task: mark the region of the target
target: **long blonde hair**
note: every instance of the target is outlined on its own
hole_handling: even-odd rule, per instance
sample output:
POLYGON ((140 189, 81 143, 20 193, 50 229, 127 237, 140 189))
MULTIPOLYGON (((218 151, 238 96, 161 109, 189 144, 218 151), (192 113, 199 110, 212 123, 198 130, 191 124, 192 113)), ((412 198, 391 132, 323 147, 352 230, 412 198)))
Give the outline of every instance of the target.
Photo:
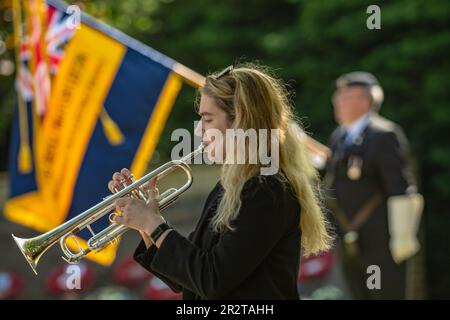
MULTIPOLYGON (((301 137, 303 131, 292 110, 288 91, 282 81, 274 76, 267 67, 247 63, 231 69, 210 75, 206 78, 205 85, 199 92, 213 98, 218 106, 227 113, 233 128, 248 129, 279 129, 279 167, 284 175, 276 175, 285 179, 291 184, 301 206, 300 228, 302 233, 301 245, 304 255, 316 254, 331 247, 332 239, 327 221, 319 201, 319 178, 317 172, 311 164, 303 145, 301 137)), ((246 164, 223 164, 220 178, 224 191, 216 214, 212 220, 213 229, 218 233, 228 229, 233 230, 232 222, 237 218, 241 205, 241 194, 245 183, 251 178, 257 175, 262 165, 245 163, 246 164)), ((270 151, 270 138, 266 149, 270 151)))

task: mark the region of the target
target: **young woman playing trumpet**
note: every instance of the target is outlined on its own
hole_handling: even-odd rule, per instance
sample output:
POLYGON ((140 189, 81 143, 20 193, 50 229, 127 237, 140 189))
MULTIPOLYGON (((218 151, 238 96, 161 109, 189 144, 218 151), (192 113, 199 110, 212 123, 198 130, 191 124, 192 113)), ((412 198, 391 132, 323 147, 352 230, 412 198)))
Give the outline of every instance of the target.
MULTIPOLYGON (((225 137, 229 129, 268 129, 279 129, 278 150, 270 150, 273 145, 270 137, 264 141, 258 137, 258 145, 265 144, 270 153, 279 152, 279 169, 275 174, 267 175, 261 174, 264 165, 260 162, 226 163, 222 164, 220 180, 206 199, 203 212, 195 230, 186 238, 168 225, 159 213, 157 200, 156 181, 152 180, 149 188, 150 202, 126 197, 116 201, 116 208, 121 213, 114 221, 139 231, 143 239, 135 251, 134 257, 144 267, 160 278, 175 291, 183 291, 183 299, 298 299, 297 279, 301 252, 305 255, 316 254, 330 248, 332 240, 325 217, 318 200, 318 177, 308 158, 301 140, 302 130, 294 116, 287 91, 281 80, 277 79, 264 67, 253 65, 243 65, 207 76, 204 87, 200 89, 199 114, 201 118, 199 130, 209 158, 216 162, 218 153, 226 157, 244 152, 235 145, 231 149, 225 140, 213 139, 209 133, 212 129, 221 132, 225 137)), ((115 173, 108 186, 111 190, 120 189, 122 180, 130 182, 130 173, 126 168, 119 173, 115 173)))

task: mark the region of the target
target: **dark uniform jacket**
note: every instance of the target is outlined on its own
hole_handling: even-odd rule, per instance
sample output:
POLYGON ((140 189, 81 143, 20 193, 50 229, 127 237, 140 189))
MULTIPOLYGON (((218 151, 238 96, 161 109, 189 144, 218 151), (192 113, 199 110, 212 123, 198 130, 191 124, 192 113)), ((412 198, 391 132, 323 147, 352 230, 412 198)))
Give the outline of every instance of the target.
MULTIPOLYGON (((407 149, 407 141, 400 127, 376 114, 370 116, 368 124, 352 145, 346 147, 343 142, 343 133, 340 127, 333 132, 329 144, 333 152, 333 158, 327 163, 326 178, 331 196, 350 222, 357 213, 371 198, 375 194, 379 194, 383 197, 381 203, 374 209, 369 217, 362 225, 358 231, 359 236, 357 244, 360 252, 357 259, 344 261, 351 288, 357 298, 404 298, 405 292, 405 264, 396 265, 391 256, 389 248, 388 218, 387 211, 387 198, 391 196, 405 194, 413 185, 412 179, 406 165, 407 149), (381 273, 381 290, 367 290, 366 281, 369 276, 366 272, 369 265, 376 265, 380 267, 381 273), (349 169, 352 163, 360 163, 360 177, 356 179, 349 178, 349 169)), ((338 233, 344 233, 337 218, 338 233)))
POLYGON ((183 299, 299 299, 297 284, 299 266, 301 233, 299 226, 300 206, 289 185, 281 182, 273 176, 259 176, 250 179, 244 186, 242 193, 242 206, 238 216, 233 225, 236 230, 217 233, 212 230, 210 221, 216 212, 223 189, 219 182, 207 198, 202 215, 195 230, 186 238, 175 231, 170 231, 158 250, 154 245, 147 250, 142 240, 134 254, 135 260, 162 280, 176 292, 183 291, 183 299))

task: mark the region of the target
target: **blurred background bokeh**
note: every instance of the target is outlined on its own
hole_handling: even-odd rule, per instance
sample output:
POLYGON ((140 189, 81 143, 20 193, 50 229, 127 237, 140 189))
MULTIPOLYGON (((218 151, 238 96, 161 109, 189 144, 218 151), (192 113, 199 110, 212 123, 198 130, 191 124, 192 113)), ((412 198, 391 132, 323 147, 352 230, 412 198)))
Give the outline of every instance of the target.
MULTIPOLYGON (((293 99, 296 110, 307 130, 316 139, 324 144, 335 126, 331 101, 334 80, 343 73, 355 70, 364 70, 375 74, 385 91, 385 101, 380 113, 403 127, 410 142, 420 189, 425 198, 425 208, 422 224, 422 254, 425 263, 423 273, 426 285, 422 296, 433 299, 450 298, 450 256, 448 231, 450 227, 450 59, 450 2, 446 0, 408 0, 386 1, 336 0, 321 1, 291 0, 242 1, 234 0, 213 1, 205 0, 186 1, 172 0, 94 0, 90 1, 67 1, 81 6, 84 11, 106 23, 113 26, 198 72, 204 74, 241 61, 258 61, 271 67, 286 81, 294 93, 293 99), (381 9, 381 30, 370 30, 366 27, 367 7, 376 3, 381 9)), ((13 46, 11 0, 2 0, 0 10, 0 210, 8 194, 8 147, 16 94, 14 86, 15 68, 13 46)), ((40 276, 34 277, 9 236, 12 232, 31 237, 37 233, 7 221, 0 216, 0 271, 14 271, 25 279, 22 293, 19 298, 53 298, 46 288, 45 280, 59 261, 59 252, 55 247, 42 260, 40 276)), ((202 166, 196 169, 196 186, 168 212, 169 219, 185 234, 195 226, 205 196, 217 180, 217 168, 202 166)), ((150 166, 159 165, 169 158, 171 146, 170 133, 176 128, 184 127, 192 131, 192 121, 196 119, 194 106, 195 93, 193 89, 185 86, 178 98, 150 166)), ((116 285, 113 269, 131 254, 139 238, 131 233, 123 238, 115 265, 110 269, 90 264, 97 273, 95 288, 116 285)), ((130 294, 143 299, 145 289, 143 284, 130 288, 130 294)))

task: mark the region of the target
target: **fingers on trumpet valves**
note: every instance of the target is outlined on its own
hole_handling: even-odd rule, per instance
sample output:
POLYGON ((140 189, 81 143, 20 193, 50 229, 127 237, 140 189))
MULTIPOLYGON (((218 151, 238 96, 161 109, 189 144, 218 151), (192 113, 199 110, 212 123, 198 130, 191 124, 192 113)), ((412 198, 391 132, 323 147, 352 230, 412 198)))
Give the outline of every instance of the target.
POLYGON ((122 180, 121 181, 122 185, 125 187, 133 183, 134 181, 133 174, 126 168, 122 168, 120 172, 122 180))
POLYGON ((112 180, 108 182, 108 188, 111 192, 115 193, 121 190, 129 185, 134 181, 132 173, 128 170, 128 169, 124 168, 119 172, 115 172, 112 177, 112 180))
POLYGON ((113 180, 110 180, 108 183, 108 188, 112 193, 116 193, 118 191, 116 187, 115 188, 113 180))
POLYGON ((119 172, 125 177, 125 178, 130 179, 133 177, 132 173, 128 170, 130 169, 124 168, 119 172))
MULTIPOLYGON (((139 198, 148 202, 155 200, 159 202, 159 191, 156 185, 158 176, 155 176, 146 183, 136 189, 132 191, 125 196, 130 196, 135 198, 139 198)), ((132 173, 127 168, 123 168, 120 172, 115 172, 112 177, 112 180, 108 182, 108 188, 112 193, 116 193, 120 191, 134 182, 135 180, 132 173)))
POLYGON ((120 182, 123 179, 120 173, 116 172, 115 172, 112 177, 112 181, 111 179, 108 183, 108 188, 112 193, 116 193, 122 189, 123 187, 120 182))

